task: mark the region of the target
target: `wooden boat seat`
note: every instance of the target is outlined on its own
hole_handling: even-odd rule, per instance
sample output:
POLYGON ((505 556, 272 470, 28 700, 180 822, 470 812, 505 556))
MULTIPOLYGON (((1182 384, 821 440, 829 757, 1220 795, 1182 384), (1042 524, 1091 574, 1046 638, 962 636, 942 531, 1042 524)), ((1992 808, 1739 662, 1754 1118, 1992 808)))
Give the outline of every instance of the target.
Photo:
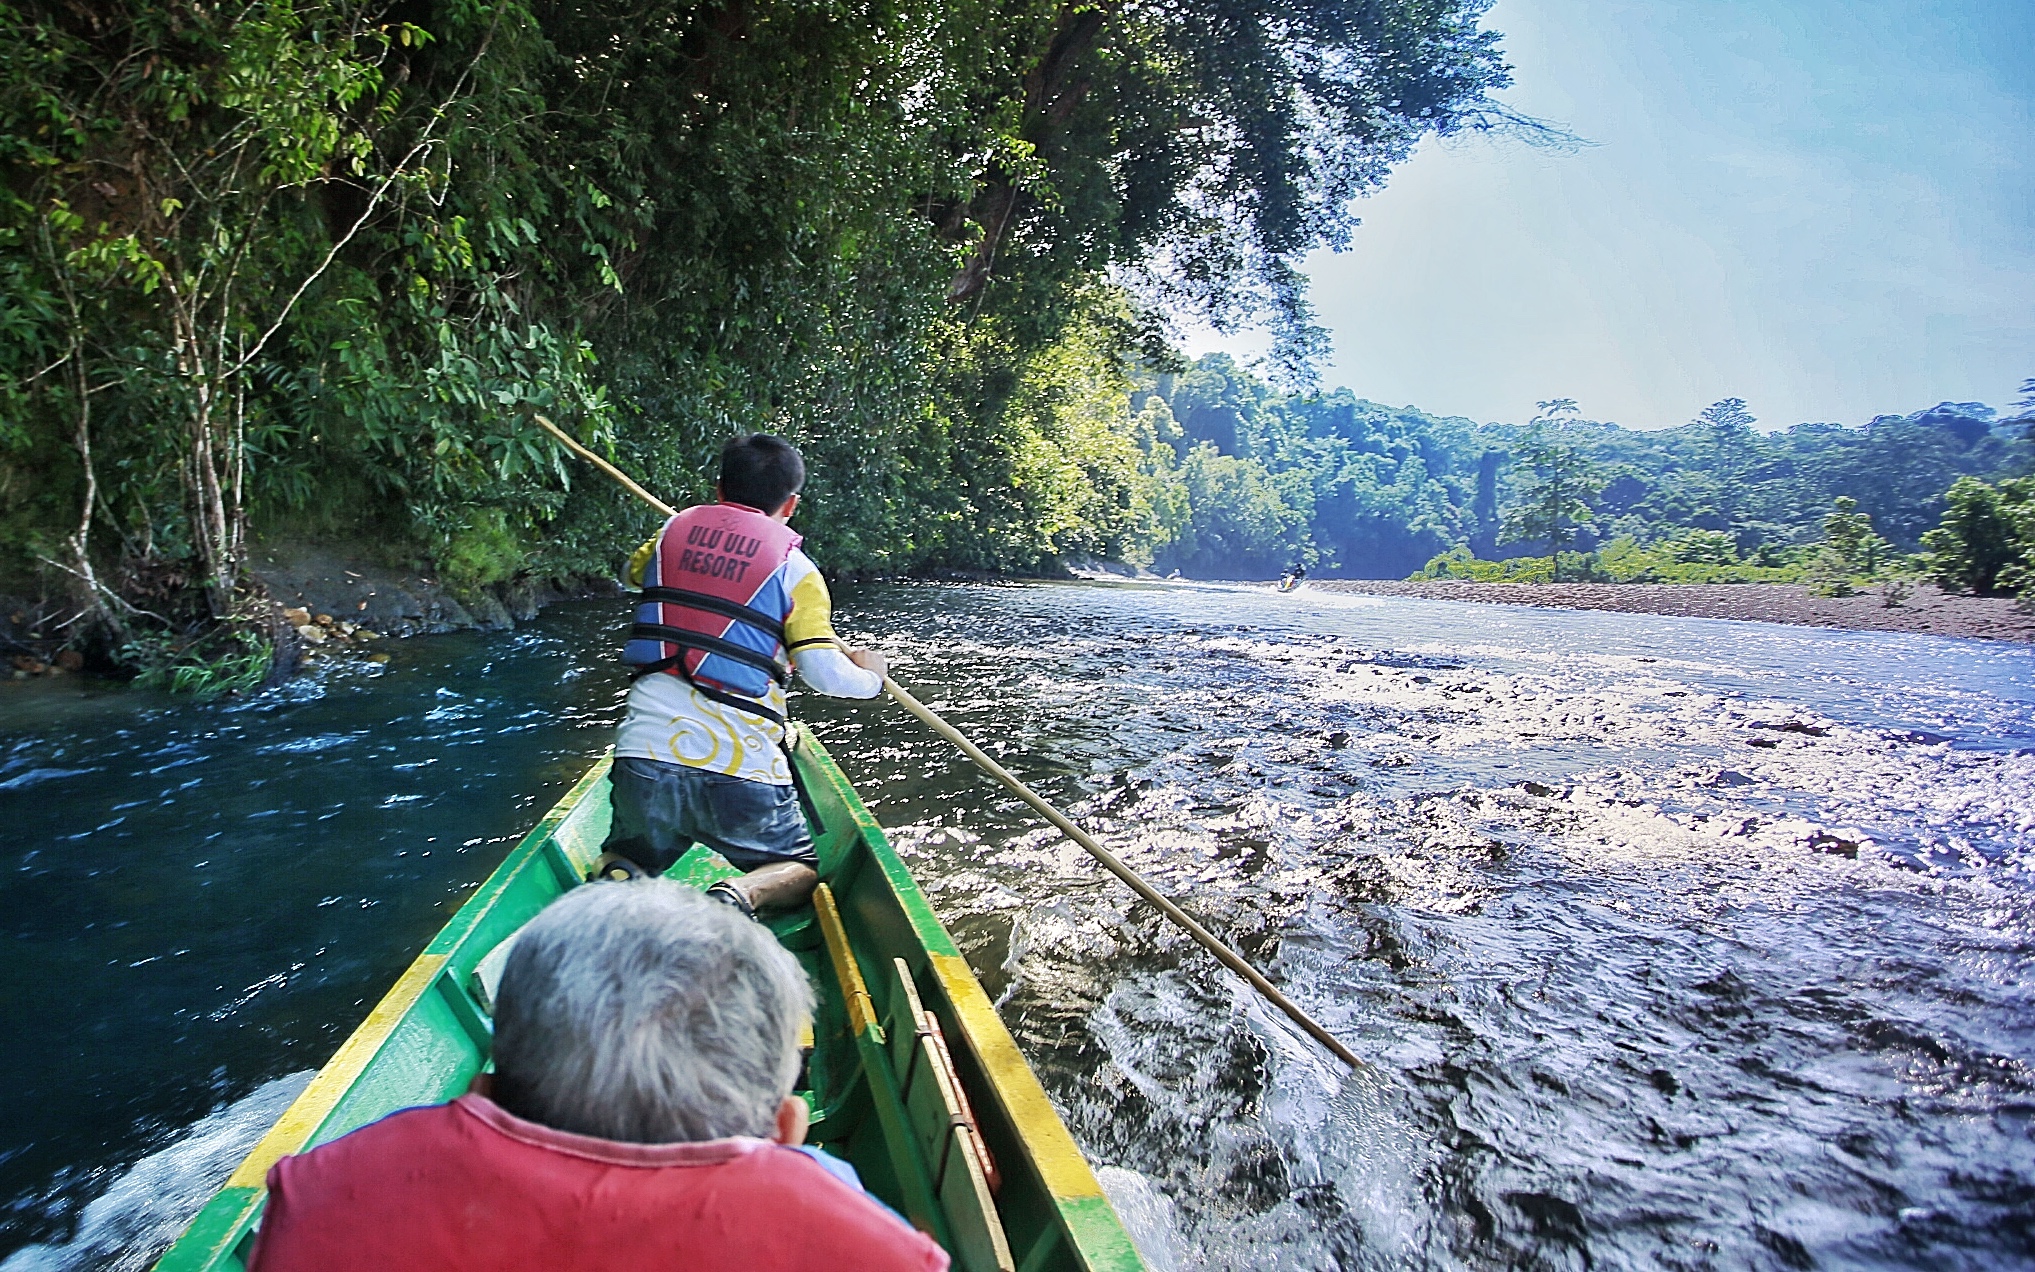
POLYGON ((829 884, 821 883, 814 896, 814 911, 862 1061, 864 1087, 875 1101, 878 1121, 897 1161, 909 1164, 904 1188, 908 1214, 955 1252, 957 1265, 969 1272, 1015 1272, 1015 1266, 990 1185, 990 1160, 935 1018, 924 1009, 907 963, 894 958, 884 993, 890 1008, 880 1020, 861 967, 851 947, 829 884))

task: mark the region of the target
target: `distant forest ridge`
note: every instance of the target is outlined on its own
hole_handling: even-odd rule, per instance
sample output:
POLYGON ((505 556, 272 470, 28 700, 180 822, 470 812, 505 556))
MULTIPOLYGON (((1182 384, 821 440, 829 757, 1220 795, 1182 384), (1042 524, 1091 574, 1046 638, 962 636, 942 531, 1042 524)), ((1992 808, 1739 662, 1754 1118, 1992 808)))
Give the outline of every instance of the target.
MULTIPOLYGON (((1179 487, 1180 514, 1157 530, 1150 555, 1153 568, 1202 576, 1263 576, 1301 559, 1319 573, 1359 578, 1405 578, 1438 553, 1465 546, 1486 560, 1546 553, 1545 545, 1502 542, 1501 527, 1529 479, 1516 461, 1532 424, 1485 423, 1368 401, 1345 389, 1305 397, 1278 392, 1227 355, 1213 354, 1180 373, 1142 377, 1131 394, 1131 413, 1143 435, 1166 449, 1149 468, 1179 487)), ((1743 403, 1730 398, 1683 427, 1640 431, 1558 410, 1541 428, 1586 459, 1594 475, 1594 513, 1571 546, 1583 552, 1622 536, 1647 545, 1696 529, 1729 534, 1745 557, 1816 541, 1836 498, 1848 495, 1897 548, 1912 553, 1942 516, 1946 489, 1961 475, 1992 479, 2035 469, 2034 415, 2026 401, 2006 413, 1977 402, 1947 402, 1905 415, 1885 414, 1857 427, 1815 422, 1762 433, 1743 403)))

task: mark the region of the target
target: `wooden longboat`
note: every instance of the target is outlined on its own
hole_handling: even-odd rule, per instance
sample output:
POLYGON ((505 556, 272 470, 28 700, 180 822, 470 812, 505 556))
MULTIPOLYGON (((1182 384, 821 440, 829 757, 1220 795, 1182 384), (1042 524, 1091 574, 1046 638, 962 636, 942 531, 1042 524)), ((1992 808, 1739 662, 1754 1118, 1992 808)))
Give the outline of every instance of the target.
MULTIPOLYGON (((815 987, 817 1005, 802 1092, 813 1110, 809 1142, 853 1164, 868 1189, 943 1244, 963 1272, 1128 1272, 1145 1267, 1098 1182, 952 939, 846 778, 811 733, 796 729, 793 759, 821 865, 822 884, 811 905, 768 920, 779 941, 797 956, 815 987)), ((526 836, 404 973, 156 1265, 160 1272, 225 1272, 243 1267, 263 1210, 267 1169, 279 1158, 324 1143, 396 1110, 455 1098, 490 1061, 490 997, 508 939, 552 899, 585 879, 608 829, 608 758, 598 761, 526 836)), ((736 872, 715 854, 696 846, 668 874, 701 888, 736 872)))

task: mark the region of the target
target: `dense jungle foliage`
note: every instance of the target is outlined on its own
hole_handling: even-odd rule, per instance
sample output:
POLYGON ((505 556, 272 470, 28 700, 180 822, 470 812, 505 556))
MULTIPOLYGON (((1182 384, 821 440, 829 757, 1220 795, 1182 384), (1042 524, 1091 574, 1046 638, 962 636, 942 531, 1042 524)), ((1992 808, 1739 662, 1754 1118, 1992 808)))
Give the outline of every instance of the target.
POLYGON ((1159 568, 1206 574, 1271 574, 1296 559, 1325 573, 1378 578, 1404 577, 1440 555, 1433 577, 1550 578, 1552 549, 1594 557, 1599 577, 1672 581, 1758 581, 1800 577, 1808 558, 1832 541, 1827 519, 1845 498, 1872 537, 1852 545, 1863 569, 1872 543, 1886 543, 1886 557, 1916 552, 1956 500, 1952 483, 2035 470, 2035 395, 2009 420, 1979 403, 1948 403, 1904 416, 1884 415, 1856 428, 1818 422, 1764 434, 1741 399, 1717 402, 1684 427, 1640 431, 1588 420, 1571 399, 1547 401, 1526 425, 1477 422, 1363 401, 1344 389, 1327 395, 1279 393, 1224 355, 1211 355, 1181 373, 1144 377, 1133 395, 1132 430, 1147 449, 1148 492, 1138 502, 1160 510, 1157 533, 1142 545, 1159 568), (1515 568, 1477 571, 1466 564, 1496 565, 1511 557, 1515 568))
MULTIPOLYGON (((958 0, 485 3, 480 0, 0 1, 0 565, 6 590, 64 589, 110 648, 201 629, 257 628, 270 609, 246 571, 252 542, 277 535, 375 542, 394 564, 430 564, 458 587, 603 572, 647 524, 625 495, 574 470, 528 418, 544 411, 678 501, 706 493, 706 462, 732 430, 772 429, 800 442, 815 474, 801 528, 830 568, 1029 567, 1064 556, 1131 553, 1175 512, 1143 502, 1138 477, 1151 452, 1118 426, 1131 364, 1166 365, 1161 312, 1270 326, 1286 368, 1299 374, 1319 343, 1293 262, 1353 230, 1352 204, 1422 137, 1465 129, 1535 130, 1486 96, 1508 79, 1481 0, 958 0)), ((1236 481, 1228 462, 1187 455, 1189 491, 1236 481)))

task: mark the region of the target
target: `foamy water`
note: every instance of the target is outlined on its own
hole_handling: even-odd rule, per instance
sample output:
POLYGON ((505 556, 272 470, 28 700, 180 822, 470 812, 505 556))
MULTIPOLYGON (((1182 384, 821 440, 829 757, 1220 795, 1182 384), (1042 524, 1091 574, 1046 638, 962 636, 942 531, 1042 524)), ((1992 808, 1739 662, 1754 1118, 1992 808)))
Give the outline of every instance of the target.
POLYGON ((0 1262, 0 1272, 137 1272, 150 1267, 314 1076, 306 1071, 270 1081, 248 1095, 209 1114, 164 1147, 116 1173, 83 1211, 70 1238, 60 1243, 27 1245, 0 1262))
POLYGON ((1252 957, 1371 1063, 1352 1076, 1087 862, 930 745, 881 738, 846 710, 828 733, 972 955, 1153 1260, 1182 1268, 1625 1266, 2004 1266, 2030 1262, 2035 1176, 2026 1125, 2035 1043, 2028 863, 2035 830, 2035 654, 2019 647, 1684 620, 1250 593, 1039 590, 928 595, 881 627, 912 659, 897 674, 1068 805, 1115 851, 1252 957))

